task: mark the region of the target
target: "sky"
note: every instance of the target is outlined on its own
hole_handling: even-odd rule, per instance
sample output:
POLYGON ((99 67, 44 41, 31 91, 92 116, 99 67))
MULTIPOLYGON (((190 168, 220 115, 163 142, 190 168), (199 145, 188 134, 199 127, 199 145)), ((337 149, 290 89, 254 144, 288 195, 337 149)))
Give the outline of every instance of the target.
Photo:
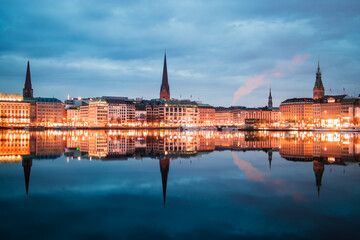
POLYGON ((151 99, 159 97, 165 49, 167 57, 168 73, 171 97, 179 99, 190 99, 217 106, 227 106, 238 105, 250 107, 266 106, 270 86, 275 107, 286 99, 294 97, 312 97, 319 55, 322 76, 326 94, 338 94, 359 95, 360 55, 360 2, 355 0, 320 0, 316 1, 304 0, 254 0, 250 1, 240 0, 216 1, 211 0, 153 1, 140 0, 122 1, 71 0, 55 1, 34 1, 0 0, 0 92, 23 94, 27 61, 29 57, 34 96, 55 97, 64 100, 69 97, 125 96, 131 98, 141 97, 151 99))

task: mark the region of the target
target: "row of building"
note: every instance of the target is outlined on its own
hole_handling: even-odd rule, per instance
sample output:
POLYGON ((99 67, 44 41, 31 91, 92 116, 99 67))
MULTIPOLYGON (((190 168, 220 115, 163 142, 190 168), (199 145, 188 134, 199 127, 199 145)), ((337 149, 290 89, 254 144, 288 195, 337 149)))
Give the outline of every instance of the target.
POLYGON ((330 128, 355 127, 360 125, 360 98, 343 95, 326 95, 321 78, 320 65, 317 71, 315 85, 313 89, 313 98, 294 98, 283 101, 278 108, 272 106, 271 88, 269 93, 268 106, 261 108, 249 108, 240 106, 228 107, 215 107, 195 101, 171 99, 167 73, 166 55, 165 54, 162 83, 160 90, 160 98, 151 100, 138 99, 134 100, 126 97, 114 97, 108 96, 83 99, 68 99, 63 102, 55 98, 49 98, 33 97, 29 61, 28 62, 23 96, 16 94, 0 94, 0 126, 8 127, 19 126, 46 126, 50 127, 57 126, 100 127, 126 126, 131 127, 139 126, 170 127, 181 127, 234 126, 248 128, 269 128, 286 127, 309 128, 319 127, 330 128))
POLYGON ((345 95, 325 95, 325 90, 323 85, 319 62, 316 75, 316 79, 313 91, 313 98, 294 98, 283 101, 280 106, 281 118, 282 122, 286 124, 286 126, 292 126, 305 128, 307 127, 312 128, 316 127, 331 128, 339 128, 359 126, 360 122, 360 97, 352 97, 345 95))

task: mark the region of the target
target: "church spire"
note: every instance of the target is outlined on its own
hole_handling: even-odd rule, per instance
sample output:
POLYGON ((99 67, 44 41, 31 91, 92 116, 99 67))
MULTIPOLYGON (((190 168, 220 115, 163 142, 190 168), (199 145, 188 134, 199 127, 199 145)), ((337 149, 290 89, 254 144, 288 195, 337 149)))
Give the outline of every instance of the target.
POLYGON ((315 84, 313 90, 313 98, 314 100, 322 98, 324 96, 325 92, 323 84, 322 79, 320 68, 319 57, 318 60, 318 66, 316 75, 316 79, 315 84))
POLYGON ((25 97, 32 98, 33 96, 33 91, 31 81, 30 67, 29 63, 29 59, 28 59, 26 75, 25 83, 23 91, 23 97, 25 97))
POLYGON ((166 53, 165 51, 164 60, 164 64, 163 71, 162 82, 160 92, 160 98, 162 99, 169 100, 170 98, 170 93, 168 81, 167 65, 166 60, 166 53))
POLYGON ((272 97, 271 92, 271 87, 269 90, 268 105, 269 108, 273 107, 272 97))

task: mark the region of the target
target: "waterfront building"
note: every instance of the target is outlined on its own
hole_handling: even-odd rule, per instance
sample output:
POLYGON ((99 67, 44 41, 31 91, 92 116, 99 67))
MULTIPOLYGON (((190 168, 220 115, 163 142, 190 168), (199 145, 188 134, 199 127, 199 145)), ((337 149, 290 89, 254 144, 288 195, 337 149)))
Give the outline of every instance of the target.
POLYGON ((242 108, 234 109, 233 112, 234 125, 241 126, 258 128, 259 127, 264 127, 277 126, 278 122, 280 121, 280 117, 281 115, 278 108, 271 108, 266 107, 262 108, 242 108))
POLYGON ((234 124, 233 113, 232 109, 221 107, 216 107, 215 110, 215 124, 218 125, 225 126, 229 126, 234 124))
POLYGON ((30 68, 29 61, 28 59, 27 68, 25 82, 23 90, 23 97, 26 98, 33 98, 33 92, 31 80, 30 68))
POLYGON ((341 105, 342 100, 347 96, 345 95, 334 95, 330 96, 324 96, 315 100, 315 101, 313 109, 314 123, 318 126, 335 128, 333 127, 340 127, 342 118, 341 105))
POLYGON ((147 114, 146 105, 141 103, 136 103, 135 106, 135 123, 138 124, 142 124, 146 123, 147 119, 147 114))
POLYGON ((134 100, 130 100, 126 97, 112 97, 106 96, 101 98, 107 102, 108 106, 108 123, 111 124, 134 124, 135 122, 135 105, 133 101, 134 100))
POLYGON ((301 125, 313 123, 313 109, 314 99, 310 98, 291 98, 293 99, 288 99, 284 101, 280 104, 281 120, 281 122, 285 123, 285 127, 288 124, 293 125, 291 124, 301 125))
POLYGON ((314 104, 314 121, 317 127, 321 127, 338 128, 343 127, 347 127, 359 124, 360 97, 352 97, 345 95, 327 95, 316 100, 314 104))
POLYGON ((30 103, 26 102, 23 101, 23 97, 22 96, 18 94, 6 93, 0 93, 0 126, 26 126, 30 124, 30 103))
POLYGON ((159 113, 159 108, 163 101, 161 100, 151 100, 149 101, 142 101, 143 105, 144 103, 146 107, 146 121, 149 126, 159 126, 160 122, 159 113))
POLYGON ((108 121, 108 103, 103 99, 97 99, 95 100, 91 100, 88 106, 88 124, 89 126, 98 127, 104 127, 107 125, 108 121))
POLYGON ((80 120, 82 125, 84 126, 88 126, 89 122, 89 104, 84 102, 84 103, 80 108, 80 120))
POLYGON ((39 97, 35 98, 26 100, 31 103, 31 109, 30 118, 32 123, 36 125, 43 126, 54 126, 63 124, 64 120, 65 112, 64 105, 59 99, 55 98, 46 98, 39 97))
POLYGON ((162 78, 162 82, 160 90, 160 99, 169 100, 170 100, 170 91, 168 81, 167 65, 166 60, 166 54, 165 52, 164 61, 163 74, 162 78))
POLYGON ((198 126, 198 108, 197 103, 189 100, 168 100, 159 105, 159 116, 160 126, 198 126))
POLYGON ((215 109, 214 107, 207 104, 200 104, 198 103, 199 121, 199 126, 213 126, 215 122, 215 109))
POLYGON ((81 122, 81 112, 80 107, 78 107, 72 106, 74 107, 67 108, 66 111, 66 117, 67 121, 66 121, 68 126, 79 126, 81 122))

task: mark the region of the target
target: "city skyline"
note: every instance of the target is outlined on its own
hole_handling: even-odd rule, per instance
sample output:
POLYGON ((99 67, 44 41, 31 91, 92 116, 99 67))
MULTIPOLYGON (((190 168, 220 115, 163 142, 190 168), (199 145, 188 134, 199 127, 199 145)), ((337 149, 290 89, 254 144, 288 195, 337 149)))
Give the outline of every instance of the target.
POLYGON ((279 106, 282 101, 291 97, 310 97, 315 77, 318 53, 320 58, 325 94, 339 94, 358 95, 359 89, 356 84, 359 73, 358 41, 359 35, 356 30, 359 17, 357 11, 359 3, 347 0, 339 5, 334 1, 322 1, 310 4, 297 2, 265 3, 251 3, 233 2, 225 4, 212 3, 156 3, 151 6, 145 2, 133 3, 109 3, 99 6, 78 2, 74 4, 69 2, 51 3, 38 1, 30 3, 2 3, 1 28, 5 37, 1 42, 3 46, 0 51, 0 92, 12 92, 21 94, 25 76, 26 60, 30 57, 34 96, 55 97, 64 100, 68 94, 72 97, 114 96, 141 97, 148 99, 158 98, 159 87, 161 79, 163 55, 166 47, 169 80, 172 98, 199 100, 217 106, 243 105, 251 107, 267 106, 268 92, 271 85, 274 106, 279 106), (22 20, 17 19, 17 14, 21 14, 22 20))

